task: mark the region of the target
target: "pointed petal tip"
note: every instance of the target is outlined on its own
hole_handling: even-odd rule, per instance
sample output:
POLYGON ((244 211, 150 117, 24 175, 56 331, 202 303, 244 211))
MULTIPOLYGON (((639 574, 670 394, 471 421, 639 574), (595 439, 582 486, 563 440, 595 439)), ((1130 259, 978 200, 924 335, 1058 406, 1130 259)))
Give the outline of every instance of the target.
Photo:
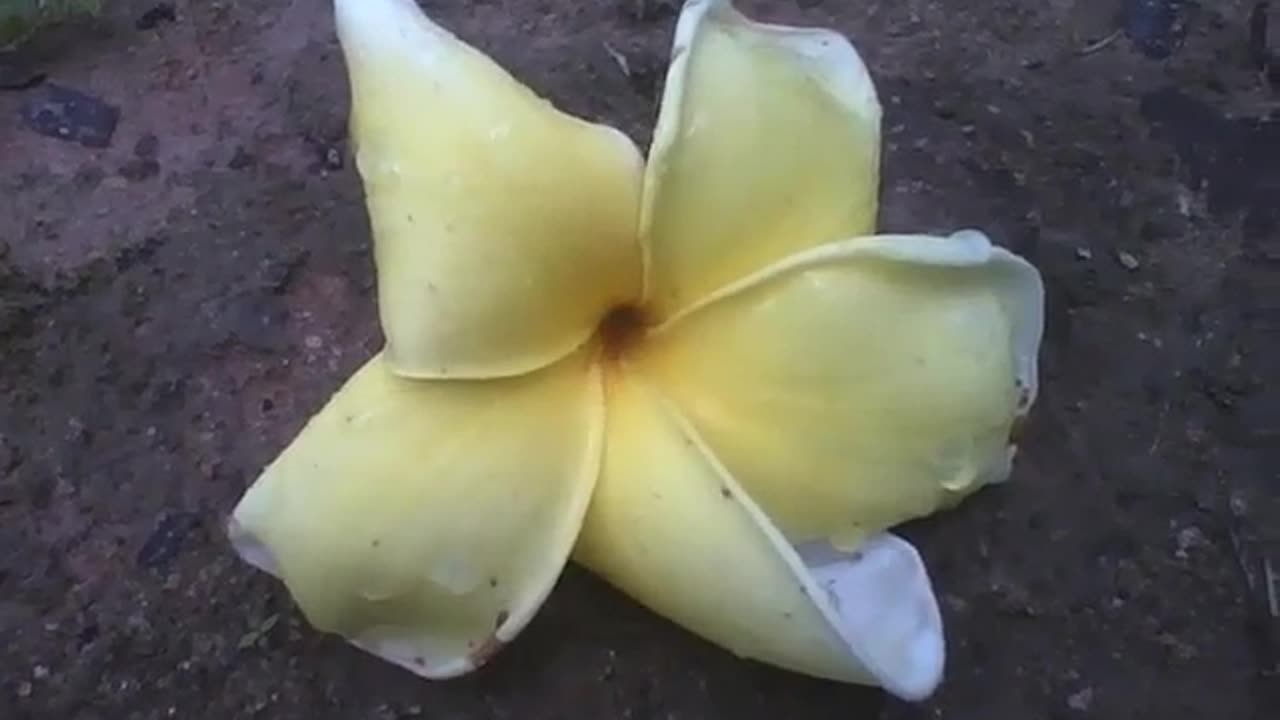
MULTIPOLYGON (((699 32, 708 24, 731 28, 740 28, 757 35, 759 39, 784 51, 804 65, 807 72, 833 97, 844 106, 878 125, 882 114, 882 109, 871 73, 856 47, 846 35, 832 28, 793 26, 758 21, 738 10, 730 0, 686 0, 675 30, 667 79, 668 85, 677 86, 683 83, 690 50, 699 32)), ((680 97, 669 94, 663 100, 664 105, 670 103, 678 106, 680 97)), ((678 113, 668 113, 673 119, 678 113)))
POLYGON ((921 700, 932 694, 941 682, 945 663, 945 637, 941 615, 923 560, 911 543, 889 533, 872 536, 851 553, 842 552, 825 542, 807 543, 797 547, 797 552, 817 586, 825 591, 824 613, 849 649, 887 691, 905 700, 921 700))
MULTIPOLYGON (((439 62, 448 59, 449 47, 461 47, 464 51, 475 52, 448 29, 438 24, 412 0, 334 0, 335 23, 340 46, 349 63, 356 60, 404 63, 406 58, 427 68, 437 68, 439 62)), ((349 67, 348 73, 355 71, 349 67)))
POLYGON ((721 286, 799 250, 838 238, 869 233, 874 229, 878 204, 881 110, 871 73, 850 40, 835 30, 761 23, 737 11, 729 0, 692 0, 686 3, 678 22, 645 177, 640 229, 651 269, 644 292, 664 320, 721 286))
POLYGON ((376 656, 430 680, 461 676, 488 662, 527 625, 553 588, 577 535, 597 474, 603 428, 603 388, 585 353, 534 376, 481 383, 414 383, 397 379, 376 356, 353 375, 245 493, 225 523, 229 541, 243 561, 281 579, 312 628, 340 636, 376 656))
POLYGON ((413 0, 334 0, 335 17, 339 33, 344 43, 353 40, 385 41, 402 35, 406 30, 413 27, 422 28, 437 28, 413 0))
POLYGON ((357 648, 411 672, 416 675, 428 680, 445 680, 463 676, 477 669, 478 665, 470 656, 449 656, 441 658, 427 657, 418 643, 404 637, 390 635, 386 637, 353 638, 348 641, 357 648))
POLYGON ((350 85, 350 136, 363 189, 377 273, 378 317, 387 342, 386 359, 397 376, 413 379, 486 379, 522 375, 548 366, 582 346, 609 305, 639 294, 641 262, 635 231, 644 161, 635 144, 620 131, 563 113, 479 49, 425 15, 412 0, 336 0, 336 20, 350 85), (514 258, 511 263, 491 263, 495 256, 514 258), (602 269, 585 277, 580 267, 602 269), (519 314, 529 322, 510 323, 519 314))
POLYGON ((877 124, 881 120, 882 109, 874 82, 866 63, 849 37, 833 28, 796 26, 757 21, 736 9, 730 0, 707 0, 709 6, 706 10, 712 19, 727 24, 736 24, 762 34, 803 62, 811 75, 820 79, 832 97, 848 109, 877 124))
POLYGON ((935 631, 921 631, 908 640, 905 646, 906 663, 894 669, 895 675, 882 677, 885 689, 900 699, 911 702, 917 702, 925 700, 932 696, 943 680, 945 664, 945 639, 942 631, 940 627, 935 631))
POLYGON ((854 549, 842 551, 825 541, 791 544, 675 409, 640 382, 622 382, 613 398, 606 464, 576 554, 578 560, 646 606, 737 655, 805 674, 841 682, 875 685, 909 701, 928 697, 940 683, 945 652, 941 617, 923 561, 909 543, 887 534, 852 543, 854 549), (683 528, 699 527, 698 543, 680 543, 683 528), (708 571, 717 577, 717 583, 705 583, 708 571), (657 478, 645 468, 663 467, 657 478))
POLYGON ((246 499, 242 499, 232 515, 226 520, 225 531, 228 539, 237 555, 245 562, 254 567, 275 577, 280 577, 280 569, 278 563, 268 547, 262 542, 256 536, 241 519, 242 509, 246 507, 246 499))
POLYGON ((412 636, 411 628, 377 627, 368 629, 360 636, 349 639, 351 645, 429 680, 446 680, 464 676, 489 664, 528 624, 545 598, 545 593, 537 604, 514 613, 501 612, 493 630, 488 636, 470 646, 470 650, 464 654, 448 653, 440 654, 431 652, 431 646, 412 636))

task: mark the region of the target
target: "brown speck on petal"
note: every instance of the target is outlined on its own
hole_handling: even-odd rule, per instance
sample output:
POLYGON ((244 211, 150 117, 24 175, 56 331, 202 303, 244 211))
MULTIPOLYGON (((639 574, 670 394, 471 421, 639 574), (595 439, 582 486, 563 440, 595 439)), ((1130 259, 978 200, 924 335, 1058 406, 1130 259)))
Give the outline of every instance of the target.
POLYGON ((474 667, 478 668, 488 663, 506 644, 495 635, 490 636, 471 652, 469 657, 474 667))
POLYGON ((1016 405, 1017 411, 1021 414, 1030 408, 1031 402, 1031 389, 1019 378, 1015 383, 1017 394, 1017 401, 1016 405))
POLYGON ((1020 415, 1015 417, 1010 427, 1008 439, 1009 444, 1015 446, 1019 444, 1026 426, 1026 415, 1020 415))

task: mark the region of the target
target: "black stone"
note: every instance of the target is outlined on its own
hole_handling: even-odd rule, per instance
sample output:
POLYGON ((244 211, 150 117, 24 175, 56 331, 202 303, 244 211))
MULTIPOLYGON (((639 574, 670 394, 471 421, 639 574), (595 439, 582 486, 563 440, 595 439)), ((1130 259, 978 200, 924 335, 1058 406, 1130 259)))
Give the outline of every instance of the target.
POLYGON ((174 5, 169 2, 161 2, 153 6, 138 17, 135 26, 140 30, 152 30, 164 22, 176 22, 176 13, 174 5))
POLYGON ((176 512, 162 516, 155 528, 139 550, 136 560, 138 564, 148 568, 161 568, 178 556, 187 537, 200 526, 200 519, 196 514, 188 512, 176 512))
POLYGON ((1125 0, 1123 8, 1123 27, 1126 34, 1140 52, 1152 59, 1163 59, 1169 57, 1180 48, 1187 34, 1187 20, 1192 4, 1186 0, 1125 0))
POLYGON ((104 148, 109 146, 118 123, 120 113, 117 108, 93 96, 65 87, 50 83, 39 87, 23 105, 20 111, 21 117, 28 128, 42 135, 71 142, 77 142, 87 147, 104 148))

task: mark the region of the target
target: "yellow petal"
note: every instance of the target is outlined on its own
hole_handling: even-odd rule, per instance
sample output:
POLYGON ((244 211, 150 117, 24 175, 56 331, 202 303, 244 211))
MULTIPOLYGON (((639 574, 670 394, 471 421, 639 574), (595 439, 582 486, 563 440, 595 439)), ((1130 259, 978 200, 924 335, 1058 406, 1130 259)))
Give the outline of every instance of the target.
POLYGON ((357 372, 247 492, 230 520, 232 540, 245 560, 282 578, 308 619, 318 628, 340 634, 366 650, 430 678, 463 674, 483 663, 525 626, 552 588, 573 545, 599 471, 604 401, 598 376, 577 353, 551 367, 519 378, 471 382, 406 380, 393 374, 379 355, 357 372))
POLYGON ((821 542, 792 548, 738 483, 713 456, 691 426, 642 381, 624 376, 610 379, 604 469, 574 557, 649 608, 738 655, 820 677, 849 682, 880 685, 906 699, 928 696, 940 680, 945 652, 939 613, 925 569, 912 546, 890 535, 877 536, 855 552, 843 552, 821 542))
POLYGON ((1043 291, 1037 270, 973 230, 947 237, 881 236, 831 244, 794 256, 720 292, 651 336, 640 361, 790 539, 827 538, 848 547, 870 534, 953 503, 985 483, 1006 478, 1012 457, 1011 429, 1036 398, 1036 359, 1042 331, 1043 291))
POLYGON ((387 360, 397 373, 415 377, 490 377, 516 374, 548 364, 581 344, 611 305, 637 297, 642 266, 635 234, 643 163, 633 143, 618 131, 563 115, 483 55, 425 17, 411 0, 337 0, 337 24, 352 91, 352 135, 373 231, 382 325, 388 340, 387 360))
POLYGON ((692 0, 686 4, 676 31, 673 54, 646 176, 641 231, 647 247, 647 295, 659 315, 668 315, 710 292, 799 249, 874 231, 878 188, 880 108, 871 78, 854 48, 837 32, 754 23, 736 12, 727 0, 692 0))

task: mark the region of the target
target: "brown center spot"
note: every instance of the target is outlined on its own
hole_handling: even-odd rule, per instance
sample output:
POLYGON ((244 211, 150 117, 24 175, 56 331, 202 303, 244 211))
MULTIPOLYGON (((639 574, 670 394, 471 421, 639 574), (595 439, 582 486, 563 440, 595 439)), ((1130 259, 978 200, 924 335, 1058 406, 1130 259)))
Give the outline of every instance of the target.
POLYGON ((621 357, 643 337, 650 324, 649 319, 644 310, 634 305, 617 305, 606 313, 599 324, 599 336, 601 340, 605 359, 612 362, 621 357))

